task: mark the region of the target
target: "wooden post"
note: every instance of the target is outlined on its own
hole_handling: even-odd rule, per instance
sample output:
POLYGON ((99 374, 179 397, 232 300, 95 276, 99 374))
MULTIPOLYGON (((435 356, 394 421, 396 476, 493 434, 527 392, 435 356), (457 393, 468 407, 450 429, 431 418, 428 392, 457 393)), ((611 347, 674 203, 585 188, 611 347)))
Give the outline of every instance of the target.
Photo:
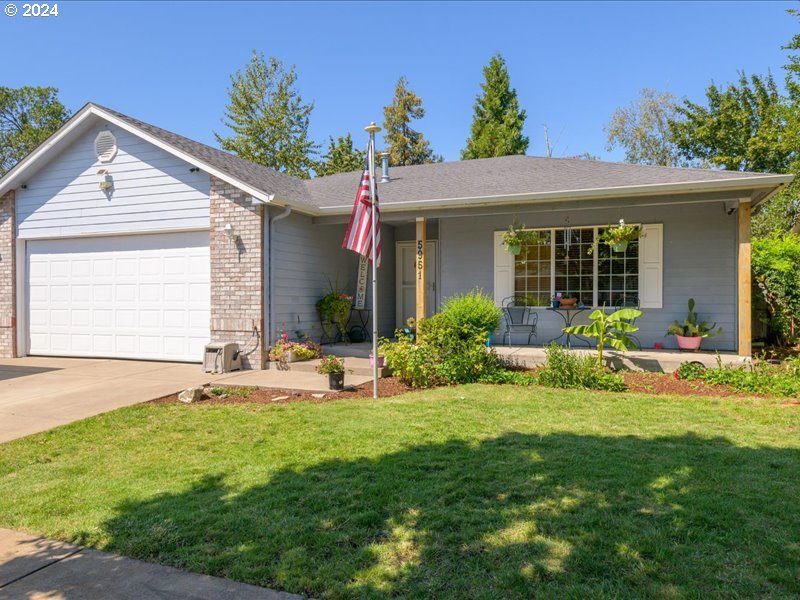
POLYGON ((426 218, 416 218, 416 240, 415 265, 416 287, 416 317, 417 325, 426 315, 426 218))
POLYGON ((751 352, 752 330, 751 332, 752 310, 751 242, 751 205, 749 201, 739 203, 737 212, 738 218, 738 312, 738 355, 743 356, 750 356, 751 352))

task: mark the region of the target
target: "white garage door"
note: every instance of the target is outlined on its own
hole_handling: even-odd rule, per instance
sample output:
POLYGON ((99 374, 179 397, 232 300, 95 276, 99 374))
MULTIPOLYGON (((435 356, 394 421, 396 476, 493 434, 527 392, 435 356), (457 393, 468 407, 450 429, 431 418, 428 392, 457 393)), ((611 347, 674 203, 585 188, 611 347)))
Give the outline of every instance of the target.
POLYGON ((187 361, 198 362, 202 360, 203 348, 210 338, 210 272, 209 239, 207 232, 193 232, 36 241, 27 242, 27 291, 30 354, 187 361))

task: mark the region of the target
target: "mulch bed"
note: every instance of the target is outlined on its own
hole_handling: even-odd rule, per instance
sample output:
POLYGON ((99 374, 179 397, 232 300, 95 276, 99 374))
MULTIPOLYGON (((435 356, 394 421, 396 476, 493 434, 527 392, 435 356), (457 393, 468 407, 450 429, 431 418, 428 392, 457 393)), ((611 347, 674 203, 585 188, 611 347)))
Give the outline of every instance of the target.
MULTIPOLYGON (((258 388, 246 388, 250 390, 249 395, 229 395, 225 397, 210 395, 199 403, 206 404, 239 404, 246 403, 275 404, 308 401, 306 402, 324 402, 335 400, 366 398, 372 399, 373 393, 372 381, 355 388, 340 392, 327 392, 320 398, 318 393, 297 390, 258 388)), ((386 397, 398 395, 415 390, 402 383, 396 377, 386 377, 379 379, 379 397, 386 397)), ((157 404, 180 403, 177 393, 150 402, 157 404)), ((221 385, 217 387, 226 387, 221 385)))
POLYGON ((671 373, 639 372, 627 372, 623 374, 625 383, 631 392, 650 394, 667 395, 730 397, 753 397, 755 394, 743 394, 735 391, 726 385, 710 384, 697 380, 686 380, 678 379, 671 373))
MULTIPOLYGON (((741 398, 754 397, 766 397, 759 394, 745 394, 733 391, 729 386, 710 384, 701 381, 676 379, 673 374, 646 372, 627 372, 622 375, 630 392, 647 394, 664 395, 741 398)), ((326 392, 323 396, 305 391, 281 389, 251 388, 248 395, 228 395, 223 397, 211 395, 201 401, 202 404, 242 404, 246 403, 277 404, 300 402, 326 402, 334 400, 361 399, 371 399, 373 391, 372 382, 341 392, 326 392)), ((394 377, 386 377, 379 380, 379 397, 384 398, 415 391, 414 388, 407 386, 394 377)), ((176 393, 150 402, 157 404, 180 403, 176 393)), ((800 401, 789 400, 781 403, 787 405, 800 405, 800 401)))

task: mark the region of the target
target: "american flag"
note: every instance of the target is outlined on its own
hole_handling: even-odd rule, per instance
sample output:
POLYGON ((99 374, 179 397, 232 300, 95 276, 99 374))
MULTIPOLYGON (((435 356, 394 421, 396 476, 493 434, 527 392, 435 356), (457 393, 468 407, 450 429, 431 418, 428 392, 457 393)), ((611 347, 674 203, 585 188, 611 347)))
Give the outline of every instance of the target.
MULTIPOLYGON (((373 207, 370 198, 370 185, 369 170, 364 170, 357 192, 354 205, 342 247, 358 253, 371 260, 372 256, 371 213, 373 207)), ((380 216, 376 186, 375 202, 376 244, 376 266, 380 267, 381 257, 380 224, 380 216)))

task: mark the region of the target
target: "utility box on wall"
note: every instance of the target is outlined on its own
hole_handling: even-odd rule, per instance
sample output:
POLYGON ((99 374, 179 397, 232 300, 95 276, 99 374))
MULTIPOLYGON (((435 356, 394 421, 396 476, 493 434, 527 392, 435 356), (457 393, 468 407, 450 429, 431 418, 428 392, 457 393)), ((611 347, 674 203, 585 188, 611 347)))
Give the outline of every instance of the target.
POLYGON ((242 369, 241 354, 237 343, 227 342, 208 343, 205 347, 203 366, 204 372, 221 373, 225 373, 242 369))

